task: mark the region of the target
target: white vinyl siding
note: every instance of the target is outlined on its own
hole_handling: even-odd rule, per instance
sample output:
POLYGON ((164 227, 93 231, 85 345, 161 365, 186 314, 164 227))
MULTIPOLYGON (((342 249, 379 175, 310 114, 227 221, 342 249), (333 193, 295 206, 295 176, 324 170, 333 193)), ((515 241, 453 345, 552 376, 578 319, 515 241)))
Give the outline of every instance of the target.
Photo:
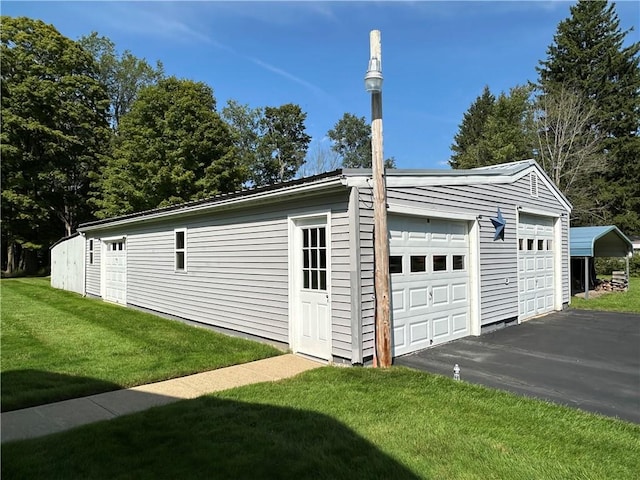
POLYGON ((51 250, 51 285, 52 287, 84 294, 84 269, 86 261, 85 258, 85 238, 80 235, 75 235, 56 244, 51 250))
POLYGON ((87 234, 87 240, 85 243, 87 247, 86 256, 86 280, 85 287, 86 293, 90 295, 101 296, 101 241, 97 238, 92 238, 87 234), (90 262, 89 240, 93 240, 93 263, 90 262))
POLYGON ((348 191, 341 188, 336 194, 326 193, 258 206, 238 208, 222 212, 179 217, 179 229, 186 228, 185 244, 187 275, 175 269, 175 233, 177 221, 167 220, 147 225, 134 225, 118 231, 127 235, 127 303, 152 310, 285 343, 289 342, 288 216, 330 210, 332 226, 331 251, 332 272, 331 283, 332 355, 351 359, 349 311, 351 307, 349 284, 348 221, 347 211, 348 191))

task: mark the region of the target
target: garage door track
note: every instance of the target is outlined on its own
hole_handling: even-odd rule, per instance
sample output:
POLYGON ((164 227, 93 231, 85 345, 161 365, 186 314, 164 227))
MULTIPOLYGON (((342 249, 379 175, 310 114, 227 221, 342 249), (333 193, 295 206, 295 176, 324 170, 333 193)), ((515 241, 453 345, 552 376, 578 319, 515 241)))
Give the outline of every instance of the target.
POLYGON ((454 364, 459 364, 462 380, 554 402, 609 416, 640 423, 640 315, 576 310, 566 310, 528 321, 520 325, 502 329, 477 337, 468 337, 416 353, 397 358, 394 363, 452 377, 454 364))

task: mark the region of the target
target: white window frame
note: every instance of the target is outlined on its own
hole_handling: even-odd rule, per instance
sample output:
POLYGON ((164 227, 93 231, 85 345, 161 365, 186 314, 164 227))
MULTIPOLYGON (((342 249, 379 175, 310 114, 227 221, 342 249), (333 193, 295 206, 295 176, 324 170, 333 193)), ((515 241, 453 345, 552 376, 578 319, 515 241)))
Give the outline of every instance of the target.
POLYGON ((187 266, 187 228, 180 228, 174 229, 173 240, 173 246, 174 268, 174 272, 179 273, 185 273, 188 271, 187 266), (183 233, 183 248, 177 248, 177 241, 178 233, 183 233), (179 252, 183 254, 183 268, 179 269, 177 260, 179 252))
POLYGON ((94 239, 89 239, 89 250, 88 248, 89 256, 89 264, 92 265, 94 264, 94 250, 95 246, 94 239))

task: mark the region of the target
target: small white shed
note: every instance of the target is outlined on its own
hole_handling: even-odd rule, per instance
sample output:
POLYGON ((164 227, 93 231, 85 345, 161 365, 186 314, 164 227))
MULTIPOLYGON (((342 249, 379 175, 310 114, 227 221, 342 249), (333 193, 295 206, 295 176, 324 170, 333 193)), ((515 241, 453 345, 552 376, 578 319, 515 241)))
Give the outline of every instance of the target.
POLYGON ((81 294, 85 293, 84 275, 85 255, 85 238, 78 233, 62 239, 55 243, 51 248, 51 286, 57 288, 75 292, 81 294))

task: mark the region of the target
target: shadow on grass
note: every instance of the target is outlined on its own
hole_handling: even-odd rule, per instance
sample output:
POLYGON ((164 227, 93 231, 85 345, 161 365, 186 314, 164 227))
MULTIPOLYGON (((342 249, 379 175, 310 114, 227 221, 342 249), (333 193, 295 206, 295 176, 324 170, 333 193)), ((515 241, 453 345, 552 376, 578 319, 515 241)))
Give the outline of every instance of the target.
POLYGON ((5 371, 0 374, 1 388, 1 411, 5 412, 83 396, 115 390, 122 388, 120 385, 98 379, 30 369, 5 371))
POLYGON ((333 479, 374 478, 415 479, 416 475, 354 431, 332 418, 315 412, 260 404, 239 402, 209 396, 152 409, 136 414, 37 439, 2 444, 2 478, 173 478, 278 479, 322 478, 333 479))

